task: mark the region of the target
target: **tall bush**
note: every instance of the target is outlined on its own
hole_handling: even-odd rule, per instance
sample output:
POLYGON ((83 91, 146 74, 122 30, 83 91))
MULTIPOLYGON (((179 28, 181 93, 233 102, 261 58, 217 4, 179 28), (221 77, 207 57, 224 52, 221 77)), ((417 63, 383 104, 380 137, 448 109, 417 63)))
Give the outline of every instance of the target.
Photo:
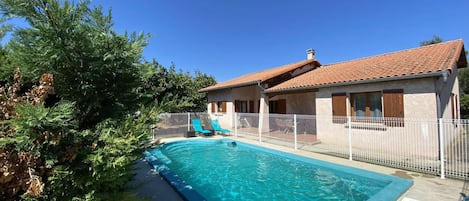
POLYGON ((23 73, 25 82, 34 82, 44 73, 52 73, 55 77, 57 96, 65 100, 76 102, 81 127, 90 128, 104 119, 121 115, 127 108, 132 106, 136 96, 134 88, 138 86, 139 71, 136 65, 140 62, 142 51, 147 42, 148 35, 132 33, 118 34, 112 28, 113 23, 111 13, 104 15, 100 7, 92 8, 84 0, 74 4, 67 1, 47 0, 0 0, 0 7, 4 16, 19 17, 25 19, 29 26, 24 28, 19 28, 13 33, 8 48, 10 49, 8 66, 20 67, 23 73))
MULTIPOLYGON (((141 54, 147 40, 147 34, 118 34, 112 28, 111 12, 105 15, 100 7, 91 8, 87 2, 70 3, 69 1, 49 0, 0 0, 0 10, 5 17, 19 17, 27 22, 28 26, 14 29, 10 42, 0 50, 0 99, 0 163, 4 165, 0 170, 0 200, 126 200, 136 198, 123 186, 131 177, 131 165, 141 156, 150 135, 150 124, 155 124, 157 113, 164 112, 204 109, 206 99, 204 94, 199 94, 198 90, 215 82, 213 77, 197 72, 195 77, 187 73, 176 72, 173 67, 168 69, 158 65, 141 61, 141 54), (33 86, 39 80, 39 85, 33 86)), ((1 37, 8 26, 1 26, 0 33, 1 37)))

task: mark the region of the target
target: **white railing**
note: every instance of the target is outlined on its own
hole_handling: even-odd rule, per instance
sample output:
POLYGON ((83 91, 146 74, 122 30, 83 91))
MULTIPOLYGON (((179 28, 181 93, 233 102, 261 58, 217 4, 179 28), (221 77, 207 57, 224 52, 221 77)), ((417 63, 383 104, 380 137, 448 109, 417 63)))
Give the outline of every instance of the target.
MULTIPOLYGON (((274 144, 302 150, 337 156, 345 158, 431 174, 438 175, 442 178, 448 177, 464 179, 469 178, 469 141, 468 137, 469 125, 469 120, 427 119, 392 118, 366 119, 356 119, 352 117, 338 117, 288 114, 271 114, 263 115, 263 119, 259 119, 259 113, 235 113, 230 121, 220 121, 225 123, 220 126, 233 130, 232 136, 258 141, 264 143, 274 144)), ((161 120, 158 124, 155 137, 183 136, 187 131, 191 129, 190 120, 196 118, 201 119, 204 127, 211 130, 210 115, 203 113, 179 113, 177 114, 161 114, 161 120)))
POLYGON ((259 115, 255 113, 235 113, 234 117, 235 123, 237 125, 232 126, 234 127, 234 135, 237 137, 242 137, 252 139, 260 139, 258 127, 259 129, 259 115))
POLYGON ((156 125, 154 129, 153 136, 153 140, 158 138, 177 137, 182 137, 186 135, 188 131, 193 131, 191 124, 191 119, 201 119, 201 121, 204 125, 206 127, 210 125, 210 116, 206 113, 163 113, 158 116, 159 120, 156 125))

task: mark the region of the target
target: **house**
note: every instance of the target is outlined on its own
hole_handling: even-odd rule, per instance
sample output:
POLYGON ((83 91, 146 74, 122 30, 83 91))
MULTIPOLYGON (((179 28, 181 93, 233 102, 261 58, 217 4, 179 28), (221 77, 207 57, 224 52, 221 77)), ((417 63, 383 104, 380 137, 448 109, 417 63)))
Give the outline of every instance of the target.
MULTIPOLYGON (((416 132, 406 125, 406 119, 424 118, 435 121, 440 118, 447 119, 459 119, 459 100, 458 69, 466 66, 466 57, 462 39, 394 52, 322 66, 314 57, 314 52, 309 51, 307 60, 243 76, 202 89, 201 92, 208 93, 208 112, 229 127, 234 125, 233 112, 250 112, 259 113, 259 123, 263 129, 258 132, 269 132, 269 123, 267 119, 271 113, 316 115, 315 132, 322 142, 337 141, 337 136, 330 134, 345 132, 348 128, 348 116, 352 122, 350 126, 354 129, 362 129, 381 134, 385 132, 392 133, 399 129, 403 133, 416 132), (361 123, 367 121, 366 127, 361 123)), ((427 129, 419 129, 422 135, 439 131, 436 126, 431 126, 427 129)))
POLYGON ((246 75, 202 89, 199 92, 207 92, 209 103, 207 108, 208 112, 217 118, 221 124, 231 127, 234 125, 232 113, 236 112, 243 113, 258 113, 264 111, 260 113, 277 113, 281 114, 292 113, 296 113, 315 114, 314 98, 314 93, 307 94, 308 99, 301 99, 292 94, 290 98, 291 102, 286 102, 285 95, 278 98, 268 98, 264 92, 268 89, 319 67, 322 65, 314 58, 314 51, 311 49, 307 51, 307 59, 305 60, 246 75), (307 107, 307 109, 298 107, 301 105, 307 107))

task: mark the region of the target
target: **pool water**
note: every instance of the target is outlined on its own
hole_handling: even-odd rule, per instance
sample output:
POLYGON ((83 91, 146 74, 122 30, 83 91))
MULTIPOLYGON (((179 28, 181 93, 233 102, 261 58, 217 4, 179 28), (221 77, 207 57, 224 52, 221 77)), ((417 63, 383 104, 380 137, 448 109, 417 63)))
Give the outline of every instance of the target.
POLYGON ((165 145, 147 152, 156 157, 168 168, 176 174, 207 200, 215 201, 220 200, 327 200, 395 200, 412 185, 411 181, 391 176, 338 165, 256 146, 230 140, 187 140, 164 144, 165 145), (396 190, 395 186, 401 188, 396 190), (387 189, 391 186, 391 190, 387 189))

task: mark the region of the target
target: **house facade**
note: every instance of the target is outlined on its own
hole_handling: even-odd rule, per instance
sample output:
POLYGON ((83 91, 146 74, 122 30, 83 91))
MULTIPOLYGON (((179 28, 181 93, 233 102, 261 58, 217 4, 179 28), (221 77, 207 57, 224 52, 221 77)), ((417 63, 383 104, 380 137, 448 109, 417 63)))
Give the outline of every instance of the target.
POLYGON ((308 94, 309 98, 307 100, 296 96, 302 96, 298 94, 288 95, 281 95, 270 99, 264 92, 268 89, 293 78, 313 70, 322 65, 314 58, 314 51, 308 50, 306 60, 301 61, 246 75, 202 89, 199 92, 206 92, 208 97, 209 103, 207 106, 208 113, 214 118, 218 119, 223 126, 230 127, 234 127, 234 113, 260 113, 264 114, 271 113, 285 114, 290 113, 298 113, 313 114, 315 109, 314 94, 308 94), (305 112, 305 108, 300 109, 302 104, 309 111, 305 112), (287 102, 286 98, 292 100, 287 102))
MULTIPOLYGON (((271 113, 288 114, 307 114, 316 116, 315 133, 322 142, 347 143, 347 138, 338 138, 337 134, 346 133, 350 127, 355 130, 363 130, 389 140, 395 139, 394 133, 412 133, 423 136, 439 136, 430 134, 439 132, 437 124, 421 125, 416 129, 408 121, 415 119, 428 119, 435 122, 439 119, 459 119, 459 100, 458 69, 465 67, 467 62, 462 39, 389 53, 322 66, 310 52, 307 60, 239 77, 201 90, 207 93, 209 102, 207 108, 212 117, 218 119, 227 127, 234 127, 233 112, 248 113, 259 113, 260 132, 268 132, 270 128, 268 118, 271 113)), ((367 139, 354 139, 362 142, 364 146, 368 143, 367 139)), ((439 139, 427 139, 433 142, 439 139)))

